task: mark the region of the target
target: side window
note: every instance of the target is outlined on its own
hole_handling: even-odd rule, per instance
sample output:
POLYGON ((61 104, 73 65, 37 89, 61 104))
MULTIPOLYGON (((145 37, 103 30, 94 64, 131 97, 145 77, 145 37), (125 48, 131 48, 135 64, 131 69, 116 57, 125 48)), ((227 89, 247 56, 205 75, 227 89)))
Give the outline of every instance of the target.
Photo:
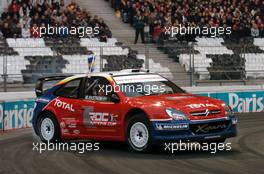
POLYGON ((110 97, 109 99, 110 94, 110 90, 111 86, 108 80, 104 78, 100 77, 94 77, 87 80, 87 82, 85 92, 85 99, 95 101, 106 101, 104 102, 110 101, 110 97))
POLYGON ((73 80, 69 82, 64 86, 61 88, 57 90, 55 94, 58 96, 72 98, 78 98, 79 89, 81 81, 81 79, 75 79, 77 80, 73 80))

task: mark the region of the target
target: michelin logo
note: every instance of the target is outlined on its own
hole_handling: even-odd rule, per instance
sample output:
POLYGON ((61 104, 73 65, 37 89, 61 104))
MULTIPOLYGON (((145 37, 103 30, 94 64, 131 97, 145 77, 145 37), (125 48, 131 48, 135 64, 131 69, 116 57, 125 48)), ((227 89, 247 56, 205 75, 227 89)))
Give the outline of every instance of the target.
POLYGON ((264 110, 264 106, 263 95, 260 95, 258 98, 256 93, 255 95, 254 93, 243 97, 240 97, 238 94, 234 93, 229 93, 228 95, 229 101, 229 105, 236 111, 241 113, 242 112, 263 112, 264 110))

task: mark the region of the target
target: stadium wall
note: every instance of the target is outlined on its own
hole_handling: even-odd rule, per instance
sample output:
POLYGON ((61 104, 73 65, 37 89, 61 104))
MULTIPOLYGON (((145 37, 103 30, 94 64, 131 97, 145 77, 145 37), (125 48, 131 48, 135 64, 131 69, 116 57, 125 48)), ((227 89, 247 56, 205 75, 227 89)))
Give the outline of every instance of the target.
MULTIPOLYGON (((193 87, 183 88, 188 92, 199 95, 206 96, 222 100, 233 108, 235 112, 241 113, 258 112, 264 112, 264 86, 251 86, 247 87, 243 86, 236 86, 235 89, 232 87, 193 87)), ((1 98, 0 105, 0 131, 12 130, 17 129, 31 127, 32 125, 32 119, 35 100, 34 101, 35 96, 34 92, 10 92, 6 93, 0 93, 1 98)))

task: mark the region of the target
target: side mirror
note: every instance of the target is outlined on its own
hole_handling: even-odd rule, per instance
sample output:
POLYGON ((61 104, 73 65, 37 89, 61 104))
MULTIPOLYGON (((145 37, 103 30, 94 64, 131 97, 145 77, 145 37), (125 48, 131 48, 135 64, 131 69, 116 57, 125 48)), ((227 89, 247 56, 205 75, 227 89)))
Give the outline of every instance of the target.
POLYGON ((110 95, 110 101, 115 103, 119 103, 120 101, 120 99, 117 94, 114 93, 110 95))

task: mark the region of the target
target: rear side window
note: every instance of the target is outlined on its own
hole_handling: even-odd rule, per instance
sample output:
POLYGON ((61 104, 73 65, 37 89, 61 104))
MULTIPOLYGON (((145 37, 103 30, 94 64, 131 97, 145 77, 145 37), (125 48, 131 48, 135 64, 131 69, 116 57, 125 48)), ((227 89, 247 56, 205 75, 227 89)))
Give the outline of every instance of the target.
POLYGON ((73 80, 69 82, 65 85, 59 89, 55 92, 55 95, 63 97, 72 98, 78 98, 79 91, 81 80, 82 79, 75 79, 77 80, 73 80))

